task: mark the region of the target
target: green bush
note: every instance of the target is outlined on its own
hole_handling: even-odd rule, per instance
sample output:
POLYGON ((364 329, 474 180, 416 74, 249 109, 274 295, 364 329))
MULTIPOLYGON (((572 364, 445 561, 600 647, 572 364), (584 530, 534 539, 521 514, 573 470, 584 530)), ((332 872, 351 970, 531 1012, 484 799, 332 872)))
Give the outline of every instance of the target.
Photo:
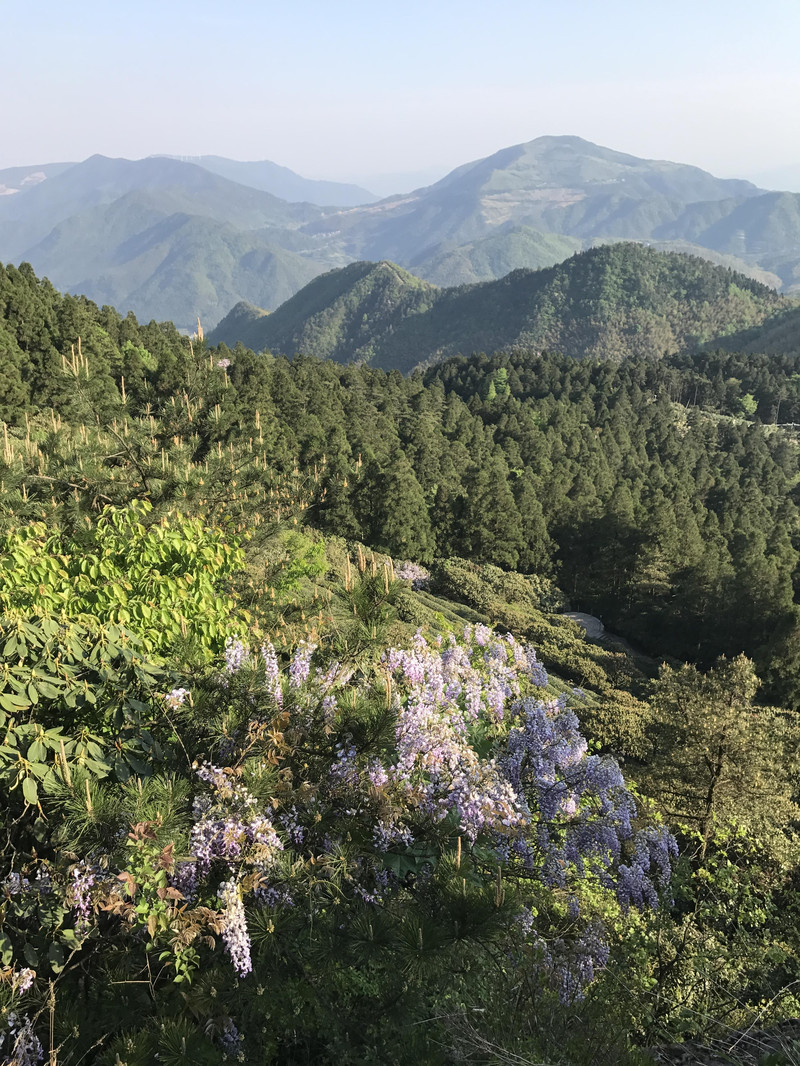
POLYGON ((137 634, 146 650, 165 655, 181 642, 189 642, 208 654, 220 650, 230 630, 249 622, 226 590, 231 576, 245 565, 243 551, 219 528, 210 528, 200 519, 177 513, 163 516, 157 524, 145 525, 152 509, 147 501, 135 501, 122 509, 106 508, 94 524, 74 537, 50 530, 40 521, 0 536, 0 611, 11 616, 33 613, 92 624, 114 624, 137 634))

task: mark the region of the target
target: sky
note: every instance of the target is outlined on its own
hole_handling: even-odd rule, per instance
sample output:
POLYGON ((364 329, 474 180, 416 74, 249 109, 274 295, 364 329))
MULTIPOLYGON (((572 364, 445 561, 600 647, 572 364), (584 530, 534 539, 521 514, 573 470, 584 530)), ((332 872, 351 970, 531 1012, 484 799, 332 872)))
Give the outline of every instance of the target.
POLYGON ((0 167, 83 159, 95 153, 133 158, 159 153, 271 160, 308 177, 356 181, 383 194, 379 184, 424 176, 431 181, 461 164, 542 135, 574 135, 634 155, 694 164, 722 177, 746 177, 768 187, 800 188, 800 0, 535 0, 404 0, 400 4, 361 0, 225 0, 74 0, 0 1, 0 62, 4 74, 0 110, 0 167))

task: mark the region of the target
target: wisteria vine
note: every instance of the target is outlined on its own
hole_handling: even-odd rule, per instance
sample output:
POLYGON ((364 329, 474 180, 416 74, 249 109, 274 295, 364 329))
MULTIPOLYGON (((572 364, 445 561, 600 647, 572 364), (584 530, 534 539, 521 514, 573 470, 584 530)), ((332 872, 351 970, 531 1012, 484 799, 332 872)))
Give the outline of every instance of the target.
MULTIPOLYGON (((296 781, 286 798, 265 811, 231 768, 204 764, 196 772, 205 789, 195 798, 189 861, 178 866, 174 881, 189 900, 197 898, 200 884, 218 870, 217 896, 223 905, 223 939, 239 977, 252 968, 245 905, 291 906, 293 893, 271 875, 284 848, 309 856, 335 850, 343 832, 362 826, 363 853, 347 875, 354 899, 378 905, 403 888, 392 875, 390 858, 420 845, 429 825, 447 827, 468 847, 489 845, 506 872, 565 895, 573 919, 579 907, 572 887, 590 875, 617 897, 622 908, 656 906, 669 877, 677 849, 673 837, 660 825, 636 830, 637 809, 615 759, 590 753, 565 695, 551 695, 547 675, 532 647, 480 625, 466 627, 462 636, 428 641, 420 631, 409 648, 390 648, 381 664, 394 726, 394 742, 379 751, 360 751, 342 724, 342 697, 369 682, 335 662, 313 669, 316 646, 302 642, 283 671, 274 648, 269 642, 253 652, 238 637, 227 642, 223 688, 244 669, 264 688, 268 714, 283 715, 298 753, 328 736, 328 759, 315 780, 296 781)), ((562 996, 574 996, 606 962, 607 948, 596 922, 565 951, 556 940, 538 955, 555 974, 562 996)), ((522 911, 516 928, 539 945, 539 934, 522 911)))
MULTIPOLYGON (((564 1001, 576 999, 607 961, 609 948, 596 912, 581 913, 581 886, 590 882, 625 909, 657 906, 670 879, 677 843, 663 825, 640 826, 635 802, 614 759, 590 752, 566 695, 553 688, 532 647, 477 624, 456 637, 428 639, 419 631, 408 648, 389 648, 378 665, 363 669, 324 660, 313 643, 302 642, 284 663, 270 642, 251 649, 239 636, 228 640, 221 672, 206 683, 205 698, 238 712, 237 725, 218 742, 214 757, 196 762, 190 824, 181 854, 173 856, 145 825, 130 835, 139 850, 139 872, 114 873, 84 862, 71 866, 61 887, 78 937, 89 937, 101 911, 115 908, 173 947, 176 979, 188 979, 201 958, 181 922, 219 934, 237 980, 249 980, 257 963, 248 925, 259 911, 297 913, 301 901, 311 923, 317 914, 312 885, 337 873, 339 898, 353 908, 382 908, 407 898, 415 887, 403 870, 428 878, 448 849, 456 848, 487 886, 497 876, 515 887, 507 921, 509 959, 531 961, 564 1001), (390 725, 367 743, 353 716, 360 701, 383 706, 378 717, 390 725), (546 899, 565 917, 559 928, 529 901, 546 899), (120 878, 133 899, 121 899, 120 878)), ((41 1049, 22 1011, 9 1015, 1 1051, 35 1063, 41 1049)), ((52 890, 48 882, 11 872, 2 885, 9 899, 52 890)), ((34 969, 13 970, 8 986, 18 1002, 37 981, 34 969)), ((168 710, 177 710, 202 694, 177 686, 163 697, 168 710)), ((230 1018, 219 1040, 238 1047, 244 1039, 230 1018)))

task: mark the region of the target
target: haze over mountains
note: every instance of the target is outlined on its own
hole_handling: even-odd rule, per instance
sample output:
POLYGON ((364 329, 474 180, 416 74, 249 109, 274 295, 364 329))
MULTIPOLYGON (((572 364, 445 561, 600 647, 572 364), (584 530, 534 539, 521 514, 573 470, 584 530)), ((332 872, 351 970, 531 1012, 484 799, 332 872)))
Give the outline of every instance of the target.
POLYGON ((634 157, 572 137, 542 137, 459 167, 434 185, 372 203, 368 191, 338 183, 312 182, 270 162, 244 163, 209 156, 188 160, 160 156, 136 161, 95 156, 81 163, 19 167, 0 172, 0 262, 28 261, 59 288, 83 293, 99 303, 134 311, 140 319, 171 319, 182 329, 193 329, 198 315, 207 329, 216 325, 239 300, 272 311, 318 275, 360 260, 390 260, 425 281, 445 287, 501 278, 513 270, 547 267, 596 244, 627 240, 703 255, 788 292, 800 288, 800 193, 765 192, 747 181, 718 179, 695 167, 634 157))

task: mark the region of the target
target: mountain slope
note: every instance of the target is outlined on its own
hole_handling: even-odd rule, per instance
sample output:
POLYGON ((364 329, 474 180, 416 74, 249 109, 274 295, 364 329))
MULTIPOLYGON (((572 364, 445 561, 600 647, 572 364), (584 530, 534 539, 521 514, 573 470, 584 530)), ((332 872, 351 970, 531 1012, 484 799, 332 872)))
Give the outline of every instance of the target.
MULTIPOLYGON (((406 372, 453 355, 520 346, 557 351, 570 356, 621 359, 634 356, 661 357, 755 325, 790 306, 789 300, 750 279, 692 257, 657 252, 637 244, 619 243, 582 252, 558 266, 537 271, 518 270, 497 281, 446 289, 426 286, 390 263, 361 263, 321 276, 270 316, 252 323, 248 337, 252 346, 291 355, 297 352, 343 361, 371 361, 374 365, 406 372)), ((209 337, 211 343, 235 344, 235 321, 226 319, 209 337)))
POLYGON ((26 246, 15 250, 20 255, 44 238, 54 226, 91 208, 111 204, 132 193, 145 192, 166 211, 188 210, 247 228, 269 225, 291 228, 320 215, 319 209, 307 204, 292 205, 267 193, 237 184, 194 165, 164 158, 154 158, 135 161, 95 156, 34 187, 22 197, 8 197, 0 200, 0 224, 14 223, 17 227, 17 244, 26 246))
POLYGON ((749 182, 718 179, 695 167, 660 161, 644 160, 595 145, 576 137, 541 137, 533 141, 501 150, 490 157, 461 166, 435 184, 404 197, 390 198, 370 208, 359 209, 310 223, 308 230, 340 242, 348 254, 376 258, 388 258, 405 265, 449 241, 453 246, 474 241, 510 224, 581 238, 608 236, 647 239, 655 228, 677 218, 686 205, 699 201, 741 201, 760 192, 749 182))
POLYGON ((246 301, 242 300, 234 306, 217 326, 207 335, 207 339, 213 345, 225 342, 226 336, 230 341, 230 346, 234 348, 238 342, 253 350, 258 351, 263 347, 261 334, 263 321, 269 314, 269 312, 246 301))
POLYGON ((297 255, 270 242, 270 230, 243 231, 216 219, 179 212, 167 215, 148 208, 144 203, 127 203, 121 219, 119 202, 90 212, 95 228, 88 226, 85 219, 71 219, 55 229, 35 251, 33 258, 45 266, 43 272, 71 291, 83 293, 99 304, 110 304, 125 311, 132 310, 141 319, 173 320, 181 329, 193 329, 198 315, 204 323, 214 324, 241 295, 255 303, 276 307, 325 269, 325 265, 297 255), (127 222, 135 205, 138 216, 136 236, 128 237, 127 222), (96 233, 96 240, 78 243, 73 227, 80 233, 96 233))
POLYGON ((734 352, 772 356, 796 356, 800 351, 800 306, 796 305, 766 319, 761 325, 738 331, 720 340, 719 347, 734 352))
POLYGON ((770 192, 741 201, 691 205, 674 222, 659 227, 653 234, 660 239, 685 239, 697 244, 760 266, 776 273, 787 291, 800 284, 800 193, 770 192))
POLYGON ((450 241, 433 251, 423 259, 414 261, 408 266, 415 274, 439 286, 450 286, 495 279, 519 268, 536 269, 557 264, 582 248, 582 241, 573 238, 541 232, 526 226, 511 226, 487 237, 452 247, 450 241))
POLYGON ((241 299, 273 309, 319 273, 357 261, 390 261, 434 284, 452 286, 492 280, 517 269, 539 269, 597 243, 625 240, 708 249, 712 257, 733 256, 735 266, 790 289, 800 285, 800 195, 763 192, 748 182, 718 179, 693 166, 637 158, 573 137, 542 137, 461 166, 431 187, 355 207, 288 202, 263 189, 279 187, 286 196, 361 196, 364 191, 310 182, 268 161, 241 163, 216 157, 199 157, 203 165, 164 156, 135 161, 95 156, 81 163, 15 169, 0 174, 16 192, 0 196, 0 261, 28 261, 62 288, 82 290, 136 310, 143 319, 165 316, 190 330, 198 313, 209 327, 241 299), (206 247, 185 237, 188 218, 195 233, 204 232, 206 247))
POLYGON ((0 196, 16 196, 28 192, 44 181, 59 174, 76 164, 69 162, 13 167, 0 170, 0 196))
POLYGON ((290 202, 307 202, 323 206, 337 206, 350 207, 374 202, 380 198, 367 190, 353 184, 304 178, 291 170, 267 160, 247 162, 233 160, 213 155, 190 157, 187 161, 235 182, 264 191, 290 202))
POLYGON ((171 319, 184 329, 193 328, 197 316, 213 325, 235 301, 242 297, 276 307, 328 266, 279 246, 292 229, 320 212, 310 204, 290 204, 268 193, 242 186, 198 167, 168 159, 114 160, 96 156, 38 185, 13 205, 0 200, 0 250, 4 257, 29 261, 60 288, 83 293, 100 303, 111 303, 145 318, 171 319))
POLYGON ((388 336, 409 316, 421 316, 433 306, 440 291, 391 263, 357 262, 339 270, 326 273, 316 279, 267 317, 255 318, 251 310, 247 321, 241 307, 236 308, 207 336, 210 344, 225 342, 231 345, 240 340, 257 350, 268 348, 290 354, 302 352, 342 362, 380 362, 376 357, 389 342, 388 336), (238 330, 246 326, 246 339, 238 330))

